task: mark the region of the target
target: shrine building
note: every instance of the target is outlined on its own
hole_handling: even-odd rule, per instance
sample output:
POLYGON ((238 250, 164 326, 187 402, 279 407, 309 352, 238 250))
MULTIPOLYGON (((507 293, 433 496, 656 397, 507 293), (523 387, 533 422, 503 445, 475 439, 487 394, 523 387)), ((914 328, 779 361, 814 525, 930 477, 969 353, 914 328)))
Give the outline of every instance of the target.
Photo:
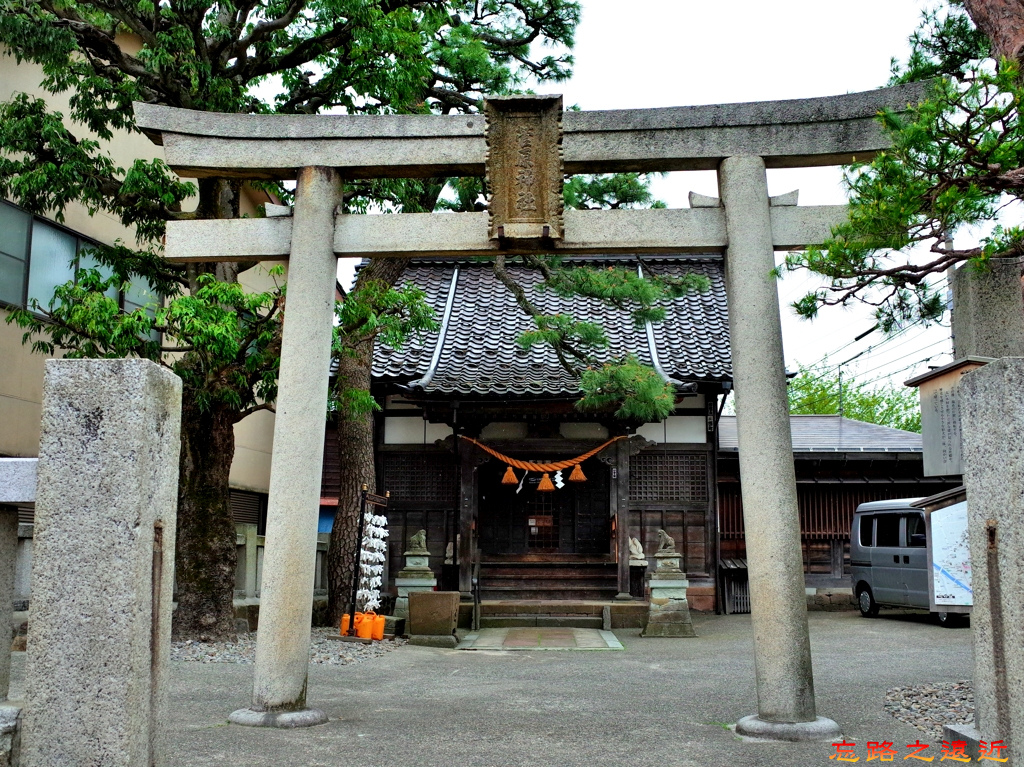
MULTIPOLYGON (((644 595, 635 570, 630 584, 628 538, 638 539, 649 557, 656 549, 661 528, 674 539, 688 577, 690 606, 699 610, 745 610, 740 596, 727 605, 719 597, 723 560, 731 578, 746 555, 739 512, 734 421, 720 412, 732 387, 727 304, 720 256, 645 256, 644 267, 663 275, 703 274, 711 289, 666 302, 666 320, 635 328, 629 312, 586 297, 565 298, 535 288, 541 276, 514 263, 506 267, 542 312, 601 323, 611 343, 598 359, 631 354, 676 384, 676 409, 663 423, 640 423, 616 417, 614 411, 580 411, 578 380, 563 369, 549 345, 522 350, 514 339, 534 327, 485 260, 441 260, 412 262, 398 282, 420 286, 438 318, 439 330, 410 340, 398 351, 379 344, 374 354, 373 393, 382 407, 376 421, 377 487, 392 493, 388 516, 392 535, 388 568, 392 590, 409 537, 424 528, 439 589, 468 590, 477 564, 483 600, 611 600, 623 594, 644 595), (586 481, 570 482, 574 465, 556 474, 511 467, 484 448, 517 461, 550 464, 583 455, 622 436, 579 464, 586 481)), ((849 516, 862 500, 928 494, 934 488, 921 485, 920 436, 831 416, 793 417, 808 585, 842 587, 847 564, 849 516)), ((326 532, 333 517, 338 476, 336 431, 327 429, 321 522, 326 532)), ((636 256, 569 258, 568 264, 639 269, 636 256)))

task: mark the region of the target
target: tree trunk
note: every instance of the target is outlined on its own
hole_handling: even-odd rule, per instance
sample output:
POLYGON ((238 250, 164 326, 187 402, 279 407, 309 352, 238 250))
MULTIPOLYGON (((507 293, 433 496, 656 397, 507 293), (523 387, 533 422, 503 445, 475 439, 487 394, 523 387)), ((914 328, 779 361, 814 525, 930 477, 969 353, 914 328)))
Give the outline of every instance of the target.
POLYGON ((173 632, 176 638, 210 641, 235 640, 235 629, 233 603, 236 563, 235 532, 229 502, 229 474, 234 452, 234 424, 239 416, 236 410, 222 406, 202 411, 186 390, 182 407, 182 441, 180 461, 176 547, 176 578, 178 605, 173 617, 173 632))
MULTIPOLYGON (((333 524, 328 553, 329 610, 332 622, 337 623, 348 608, 356 565, 356 543, 361 485, 365 483, 372 493, 375 489, 374 434, 372 413, 358 414, 338 412, 337 417, 337 445, 340 473, 339 501, 333 524)), ((338 356, 337 387, 370 391, 373 343, 365 343, 338 356)), ((358 290, 370 280, 380 280, 392 285, 398 280, 408 263, 406 259, 375 259, 360 271, 354 290, 358 290)))
POLYGON ((973 22, 989 39, 993 48, 993 54, 997 58, 1001 56, 1014 61, 1020 61, 1024 53, 1024 0, 966 0, 965 7, 973 22))
MULTIPOLYGON (((175 573, 178 606, 173 615, 172 632, 176 638, 204 641, 234 640, 236 636, 233 605, 237 558, 235 530, 230 508, 229 474, 235 448, 233 427, 240 417, 237 410, 216 402, 205 412, 196 405, 197 396, 187 388, 183 391, 175 573)), ((210 178, 198 180, 199 200, 197 212, 201 218, 238 218, 241 182, 210 178)), ((191 290, 196 290, 196 275, 210 271, 222 282, 237 283, 238 263, 190 264, 189 275, 191 290)))

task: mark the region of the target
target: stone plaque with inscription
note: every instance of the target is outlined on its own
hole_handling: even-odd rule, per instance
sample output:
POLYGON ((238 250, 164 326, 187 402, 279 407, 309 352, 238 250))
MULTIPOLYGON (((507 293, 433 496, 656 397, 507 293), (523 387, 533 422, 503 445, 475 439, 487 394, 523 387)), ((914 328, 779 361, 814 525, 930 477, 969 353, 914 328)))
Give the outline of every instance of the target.
POLYGON ((490 239, 515 241, 532 240, 558 240, 563 238, 563 214, 562 97, 522 95, 488 99, 485 104, 487 123, 487 144, 486 177, 490 209, 490 239))

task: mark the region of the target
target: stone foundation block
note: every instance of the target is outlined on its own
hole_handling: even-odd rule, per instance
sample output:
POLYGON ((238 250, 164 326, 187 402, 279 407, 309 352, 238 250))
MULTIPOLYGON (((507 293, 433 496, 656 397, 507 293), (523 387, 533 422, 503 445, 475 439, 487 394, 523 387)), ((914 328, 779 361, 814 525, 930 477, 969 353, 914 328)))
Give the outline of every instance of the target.
POLYGON ((409 595, 409 611, 408 630, 410 635, 451 636, 457 625, 460 596, 459 592, 415 592, 409 595))
POLYGON ((410 635, 408 639, 408 645, 432 647, 446 649, 453 649, 457 646, 458 642, 457 638, 453 635, 441 636, 443 635, 410 635))
POLYGON ((20 762, 20 739, 21 711, 20 707, 3 703, 0 707, 0 767, 16 767, 20 762))
POLYGON ((649 610, 648 622, 641 635, 645 637, 696 637, 692 624, 686 599, 656 599, 652 598, 649 610))

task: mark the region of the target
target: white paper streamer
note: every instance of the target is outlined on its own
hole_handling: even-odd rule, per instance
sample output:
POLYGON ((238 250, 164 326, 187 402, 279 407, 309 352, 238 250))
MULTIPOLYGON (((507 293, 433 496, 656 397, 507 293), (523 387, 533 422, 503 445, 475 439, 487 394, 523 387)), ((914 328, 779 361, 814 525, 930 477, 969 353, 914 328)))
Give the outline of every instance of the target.
POLYGON ((387 544, 384 539, 388 537, 387 520, 385 516, 366 512, 363 519, 364 527, 359 560, 359 582, 356 595, 357 611, 375 611, 381 606, 380 591, 383 581, 384 563, 386 559, 387 544))

